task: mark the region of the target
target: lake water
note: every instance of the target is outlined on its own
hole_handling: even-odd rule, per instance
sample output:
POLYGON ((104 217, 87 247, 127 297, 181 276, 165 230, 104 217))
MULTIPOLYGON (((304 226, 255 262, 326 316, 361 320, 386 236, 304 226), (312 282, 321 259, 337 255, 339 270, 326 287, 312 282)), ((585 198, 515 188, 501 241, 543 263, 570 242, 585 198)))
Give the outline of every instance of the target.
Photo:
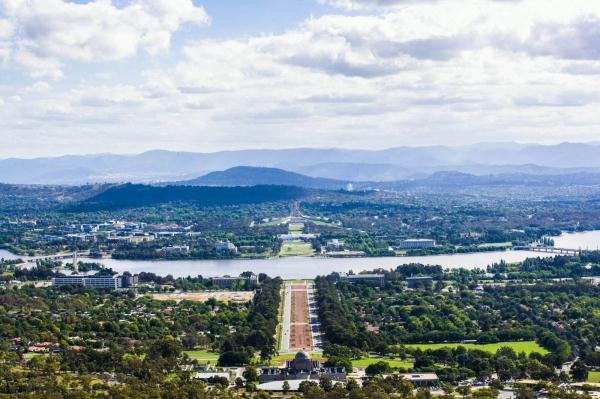
MULTIPOLYGON (((142 271, 165 275, 170 274, 176 277, 196 276, 201 275, 207 277, 227 275, 237 276, 244 271, 252 271, 256 273, 265 273, 271 276, 280 276, 285 279, 298 278, 313 278, 318 275, 324 275, 334 272, 347 272, 351 270, 357 272, 379 268, 390 269, 402 264, 415 263, 438 265, 448 269, 457 268, 465 268, 469 269, 484 268, 488 265, 504 260, 508 262, 516 262, 521 261, 528 257, 542 257, 555 255, 526 251, 496 251, 479 253, 410 257, 345 258, 324 258, 292 257, 268 259, 234 260, 145 261, 105 259, 101 262, 118 272, 125 272, 138 273, 142 271)), ((600 231, 566 234, 554 238, 557 247, 592 249, 600 247, 600 231)), ((18 257, 5 250, 0 250, 0 258, 13 259, 18 257)))
POLYGON ((553 237, 556 247, 561 248, 577 249, 588 250, 595 250, 600 249, 600 230, 593 231, 572 233, 564 233, 558 237, 553 237))
POLYGON ((503 259, 509 262, 521 261, 528 257, 549 256, 541 253, 521 251, 492 252, 464 254, 411 257, 338 258, 290 257, 268 259, 236 260, 157 261, 137 261, 106 259, 102 263, 118 272, 128 271, 132 273, 138 273, 142 271, 151 272, 161 275, 171 274, 176 277, 180 277, 201 275, 207 277, 228 275, 236 276, 245 271, 251 271, 255 273, 265 273, 270 276, 279 276, 285 279, 313 278, 318 275, 325 275, 335 272, 347 272, 351 270, 357 272, 379 268, 390 269, 402 264, 417 263, 440 265, 446 268, 484 268, 489 264, 499 261, 503 259))

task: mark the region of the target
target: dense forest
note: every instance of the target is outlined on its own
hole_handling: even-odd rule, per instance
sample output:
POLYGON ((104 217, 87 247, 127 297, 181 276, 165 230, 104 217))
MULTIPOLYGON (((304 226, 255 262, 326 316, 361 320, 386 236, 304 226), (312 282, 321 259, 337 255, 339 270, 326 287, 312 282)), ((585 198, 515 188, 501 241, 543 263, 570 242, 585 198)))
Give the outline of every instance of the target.
POLYGON ((181 202, 190 202, 205 206, 217 206, 271 202, 285 200, 290 201, 306 196, 306 190, 298 187, 286 186, 270 186, 266 185, 249 187, 210 187, 172 186, 160 187, 135 184, 125 184, 112 187, 78 204, 70 206, 69 210, 77 211, 106 210, 152 206, 166 203, 181 202))

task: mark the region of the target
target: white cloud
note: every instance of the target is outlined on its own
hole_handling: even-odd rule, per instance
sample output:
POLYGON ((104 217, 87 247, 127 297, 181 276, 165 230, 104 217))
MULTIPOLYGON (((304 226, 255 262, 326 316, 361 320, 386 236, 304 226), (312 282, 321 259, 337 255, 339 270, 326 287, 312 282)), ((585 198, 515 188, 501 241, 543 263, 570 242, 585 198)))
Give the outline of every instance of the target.
POLYGON ((209 19, 203 8, 193 5, 192 0, 131 0, 122 7, 118 7, 109 0, 98 0, 83 4, 70 3, 64 0, 0 0, 0 57, 2 48, 6 48, 6 40, 10 41, 12 57, 16 64, 31 72, 32 76, 41 77, 59 78, 63 76, 63 64, 68 61, 114 61, 134 56, 139 50, 143 50, 149 54, 156 55, 169 49, 171 36, 184 23, 208 23, 209 19))
MULTIPOLYGON (((596 109, 600 100, 600 55, 594 44, 600 40, 596 26, 600 20, 600 2, 549 0, 494 1, 486 0, 449 1, 397 2, 393 5, 372 1, 379 6, 312 18, 281 33, 222 39, 203 39, 186 42, 171 63, 154 63, 136 79, 123 78, 110 60, 119 60, 144 51, 161 57, 172 33, 183 21, 182 11, 171 2, 131 2, 119 9, 107 1, 92 3, 118 16, 107 22, 107 16, 99 15, 99 30, 109 30, 106 38, 84 33, 69 41, 77 23, 65 21, 67 29, 53 23, 46 27, 53 40, 41 49, 44 39, 29 33, 18 39, 21 45, 10 58, 41 77, 54 78, 66 73, 72 61, 105 60, 104 66, 74 81, 71 77, 49 89, 42 84, 20 91, 0 88, 0 93, 7 102, 1 111, 0 126, 4 131, 15 129, 35 137, 40 128, 62 145, 68 145, 64 131, 81 132, 81 152, 115 151, 114 142, 129 153, 157 147, 190 150, 257 147, 331 146, 372 148, 406 144, 453 143, 492 140, 516 140, 527 141, 596 139, 600 123, 596 109), (136 15, 146 15, 148 22, 130 25, 120 13, 126 11, 136 15), (108 37, 123 39, 126 43, 114 44, 108 37), (9 99, 16 91, 23 101, 9 99), (154 30, 141 27, 156 23, 154 30)), ((13 15, 22 5, 14 0, 13 15)), ((14 19, 20 29, 27 25, 14 19)), ((186 15, 199 8, 191 6, 186 15)))

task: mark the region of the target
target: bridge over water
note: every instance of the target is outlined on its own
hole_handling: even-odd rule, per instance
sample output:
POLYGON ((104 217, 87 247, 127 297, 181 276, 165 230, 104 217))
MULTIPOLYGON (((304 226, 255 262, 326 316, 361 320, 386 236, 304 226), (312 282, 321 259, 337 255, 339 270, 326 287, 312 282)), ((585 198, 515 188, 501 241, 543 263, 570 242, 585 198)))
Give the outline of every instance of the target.
POLYGON ((567 255, 577 255, 583 251, 581 249, 561 248, 557 247, 541 246, 517 246, 512 249, 517 250, 522 250, 536 252, 551 253, 567 255))

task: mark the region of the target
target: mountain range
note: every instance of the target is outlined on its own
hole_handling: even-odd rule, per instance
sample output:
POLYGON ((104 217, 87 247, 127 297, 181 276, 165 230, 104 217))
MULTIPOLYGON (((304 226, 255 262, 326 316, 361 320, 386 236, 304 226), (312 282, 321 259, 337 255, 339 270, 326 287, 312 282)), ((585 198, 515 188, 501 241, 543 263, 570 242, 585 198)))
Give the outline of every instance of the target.
POLYGON ((401 147, 379 150, 315 149, 304 148, 276 150, 252 150, 224 151, 211 153, 177 152, 157 150, 135 155, 100 154, 96 155, 70 155, 57 157, 26 159, 11 158, 0 160, 0 182, 16 184, 63 184, 72 185, 103 182, 122 182, 153 183, 191 180, 203 176, 206 183, 215 177, 207 174, 240 166, 275 168, 322 180, 311 181, 311 185, 343 185, 349 182, 377 182, 422 179, 439 172, 450 171, 482 176, 487 175, 514 174, 543 175, 568 175, 600 172, 600 143, 566 143, 550 145, 507 143, 482 143, 462 146, 401 147))

